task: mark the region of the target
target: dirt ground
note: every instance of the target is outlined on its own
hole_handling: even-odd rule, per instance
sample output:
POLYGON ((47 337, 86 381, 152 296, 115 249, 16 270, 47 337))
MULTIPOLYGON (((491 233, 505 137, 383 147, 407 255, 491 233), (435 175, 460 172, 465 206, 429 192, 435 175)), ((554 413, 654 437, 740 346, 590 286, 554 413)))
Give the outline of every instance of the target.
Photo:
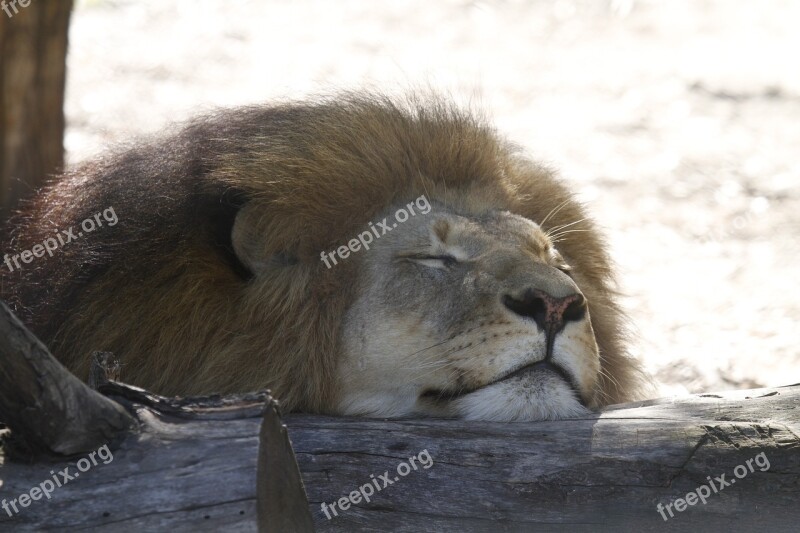
POLYGON ((607 231, 619 269, 625 305, 636 326, 635 350, 662 385, 662 394, 800 383, 800 286, 798 276, 800 217, 800 36, 800 2, 784 1, 484 1, 314 2, 183 0, 89 0, 78 3, 70 36, 67 150, 72 163, 101 150, 104 145, 154 130, 213 106, 241 104, 368 85, 390 90, 420 83, 451 91, 457 98, 478 102, 494 116, 498 128, 537 157, 560 169, 607 231))

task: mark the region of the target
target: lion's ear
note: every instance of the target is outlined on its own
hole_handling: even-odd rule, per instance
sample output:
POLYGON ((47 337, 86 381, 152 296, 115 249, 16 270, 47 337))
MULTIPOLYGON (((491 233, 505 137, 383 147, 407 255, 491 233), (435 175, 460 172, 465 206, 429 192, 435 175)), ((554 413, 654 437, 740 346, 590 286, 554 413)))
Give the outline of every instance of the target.
POLYGON ((233 249, 239 261, 251 272, 256 274, 264 270, 268 262, 263 234, 259 229, 259 209, 255 203, 251 202, 242 207, 236 215, 232 230, 231 239, 233 249))

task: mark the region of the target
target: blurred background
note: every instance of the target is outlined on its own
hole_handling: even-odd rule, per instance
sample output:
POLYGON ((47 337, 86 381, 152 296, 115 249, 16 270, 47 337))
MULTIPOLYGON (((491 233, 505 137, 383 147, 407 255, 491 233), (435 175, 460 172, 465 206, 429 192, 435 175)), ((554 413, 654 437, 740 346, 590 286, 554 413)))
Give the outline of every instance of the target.
MULTIPOLYGON (((559 169, 605 229, 618 267, 624 304, 635 326, 634 351, 661 384, 663 394, 800 383, 800 280, 798 275, 800 210, 800 3, 789 1, 572 0, 502 1, 355 1, 78 0, 70 18, 65 101, 65 161, 71 164, 100 153, 106 145, 143 135, 216 106, 230 106, 366 86, 392 91, 421 84, 451 92, 456 99, 484 107, 504 135, 527 148, 531 155, 559 169)), ((6 46, 0 61, 20 56, 6 46)), ((24 13, 4 21, 11 27, 24 13)))

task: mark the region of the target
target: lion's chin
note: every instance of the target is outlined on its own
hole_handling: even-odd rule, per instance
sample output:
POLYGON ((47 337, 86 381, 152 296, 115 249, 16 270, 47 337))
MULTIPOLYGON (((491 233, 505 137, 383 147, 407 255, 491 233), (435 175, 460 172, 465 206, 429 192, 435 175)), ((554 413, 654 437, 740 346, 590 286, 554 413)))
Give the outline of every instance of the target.
POLYGON ((483 388, 452 401, 449 407, 455 417, 471 420, 494 421, 522 421, 553 420, 583 416, 592 413, 579 400, 574 390, 561 378, 550 372, 536 372, 500 382, 483 388))
POLYGON ((339 415, 396 418, 414 416, 426 416, 500 422, 551 420, 580 417, 591 414, 590 410, 582 404, 577 394, 570 384, 557 373, 549 370, 532 370, 451 399, 436 398, 426 394, 414 400, 414 392, 406 388, 399 388, 391 392, 381 389, 347 396, 337 409, 339 415))

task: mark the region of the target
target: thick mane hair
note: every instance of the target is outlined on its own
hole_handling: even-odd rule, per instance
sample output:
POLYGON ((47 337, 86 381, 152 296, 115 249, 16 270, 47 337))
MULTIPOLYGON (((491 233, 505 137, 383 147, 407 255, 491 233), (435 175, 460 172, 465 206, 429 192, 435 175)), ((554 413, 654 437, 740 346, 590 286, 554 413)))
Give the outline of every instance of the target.
POLYGON ((626 400, 637 386, 640 371, 625 352, 623 318, 615 300, 611 263, 605 244, 581 206, 552 171, 529 160, 501 137, 481 114, 455 106, 442 96, 413 94, 400 98, 362 92, 336 95, 315 100, 223 110, 193 120, 177 130, 124 147, 67 171, 25 205, 10 222, 2 253, 16 254, 112 206, 120 221, 113 227, 103 227, 11 272, 1 263, 0 295, 66 366, 85 379, 92 350, 112 351, 122 359, 124 380, 164 394, 222 393, 270 388, 289 410, 330 411, 337 394, 334 382, 342 317, 350 301, 363 254, 329 270, 320 260, 320 252, 341 245, 392 205, 424 196, 468 215, 491 209, 507 210, 541 223, 546 230, 573 223, 558 243, 559 250, 575 268, 575 278, 587 298, 601 357, 601 386, 606 404, 626 400), (266 262, 262 271, 255 276, 231 242, 232 231, 241 222, 239 230, 258 237, 258 247, 245 252, 266 262), (240 209, 248 212, 237 221, 240 209))

